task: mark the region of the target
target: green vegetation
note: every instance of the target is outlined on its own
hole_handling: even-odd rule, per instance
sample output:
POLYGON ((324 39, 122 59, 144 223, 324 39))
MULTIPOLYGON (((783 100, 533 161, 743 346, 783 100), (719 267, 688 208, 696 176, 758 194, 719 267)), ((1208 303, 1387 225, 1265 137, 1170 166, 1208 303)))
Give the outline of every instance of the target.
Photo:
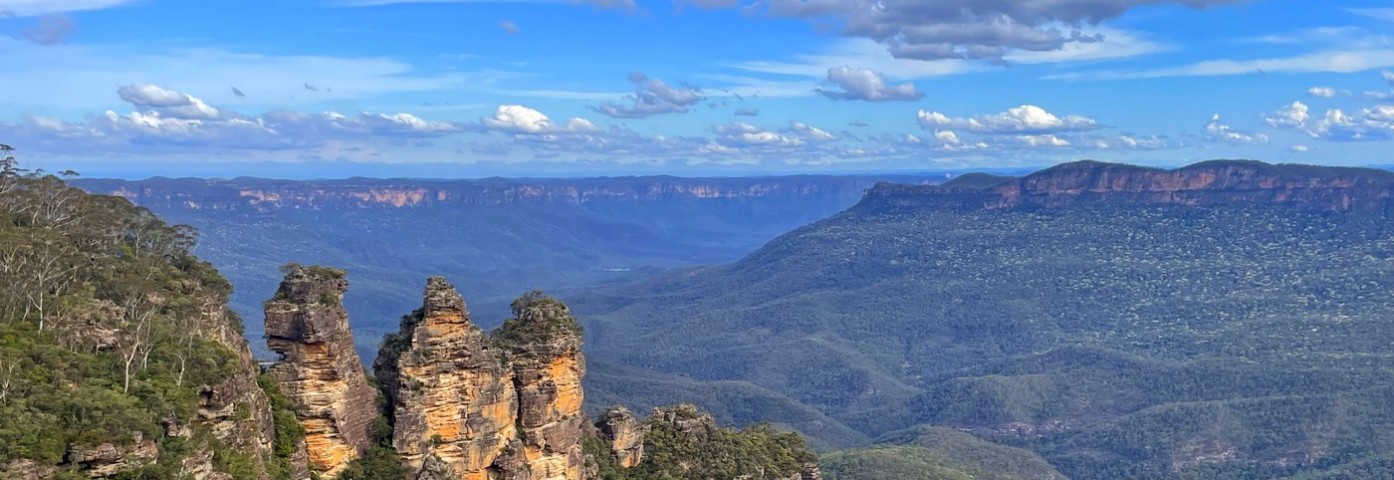
POLYGON ((974 480, 973 476, 944 466, 937 457, 926 449, 917 447, 875 447, 854 451, 836 452, 822 456, 820 465, 824 478, 828 480, 974 480))
POLYGON ((539 290, 533 290, 516 299, 511 306, 513 317, 507 320, 490 335, 493 339, 506 346, 534 345, 541 344, 560 338, 571 338, 578 342, 582 335, 581 325, 571 314, 566 304, 555 298, 546 295, 539 290))
MULTIPOLYGON (((655 280, 571 298, 573 307, 603 339, 590 344, 589 355, 599 363, 646 367, 647 373, 596 376, 603 387, 587 391, 605 403, 627 394, 635 409, 664 402, 666 393, 642 384, 664 376, 686 391, 721 389, 739 394, 703 401, 719 418, 745 417, 751 405, 781 405, 765 417, 816 437, 832 447, 856 446, 848 428, 872 438, 920 425, 952 426, 986 441, 1033 451, 1069 478, 1269 478, 1335 472, 1376 464, 1394 444, 1394 415, 1387 413, 1394 394, 1394 295, 1394 238, 1389 207, 1330 213, 1255 203, 1208 207, 1124 205, 1089 201, 1057 209, 984 210, 948 199, 940 207, 906 208, 869 201, 833 218, 793 231, 734 265, 678 272, 655 280), (811 424, 806 409, 815 410, 837 426, 811 424)), ((1356 169, 1351 175, 1384 185, 1390 174, 1356 169)), ((1277 175, 1307 175, 1316 167, 1275 166, 1277 175)), ((988 186, 996 180, 980 176, 964 183, 988 186)))
POLYGON ((258 376, 258 385, 267 395, 270 402, 274 423, 275 435, 273 443, 273 457, 267 464, 267 471, 272 480, 290 480, 293 474, 292 458, 305 436, 305 430, 296 418, 292 401, 281 392, 274 379, 263 374, 258 376))
POLYGON ((224 447, 199 422, 200 389, 233 379, 242 363, 230 346, 242 343, 237 317, 224 307, 232 286, 209 264, 191 255, 198 234, 188 226, 168 225, 149 212, 118 197, 86 195, 55 176, 19 168, 8 146, 0 146, 0 305, 0 467, 20 458, 60 468, 60 476, 71 474, 73 466, 63 464, 69 451, 109 444, 122 448, 134 447, 137 438, 156 442, 162 463, 125 472, 121 478, 173 478, 180 458, 196 448, 214 447, 223 470, 241 479, 261 469, 224 447), (166 436, 166 427, 187 427, 189 436, 166 436))
POLYGON ((786 479, 817 463, 817 458, 798 434, 779 431, 769 424, 757 423, 740 430, 718 427, 710 416, 690 404, 662 408, 668 418, 650 418, 646 423, 649 429, 644 446, 644 458, 638 466, 630 469, 620 469, 611 458, 608 445, 595 438, 585 438, 584 449, 596 460, 600 480, 695 480, 748 478, 754 480, 786 479))
MULTIPOLYGON (((405 478, 407 474, 400 457, 392 446, 394 430, 390 420, 392 411, 386 392, 381 392, 378 396, 378 409, 381 413, 375 420, 372 427, 374 443, 363 455, 351 462, 337 478, 341 480, 372 480, 405 478)), ((381 388, 376 378, 369 374, 368 381, 376 388, 381 388)))

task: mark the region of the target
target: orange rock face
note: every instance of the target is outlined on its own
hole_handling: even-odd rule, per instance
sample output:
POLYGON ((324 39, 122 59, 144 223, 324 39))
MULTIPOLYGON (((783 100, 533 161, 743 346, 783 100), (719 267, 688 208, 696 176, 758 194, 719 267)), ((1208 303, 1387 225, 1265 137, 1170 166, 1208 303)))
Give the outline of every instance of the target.
POLYGON ((287 274, 275 298, 265 303, 268 347, 283 357, 269 371, 295 405, 297 419, 306 431, 306 456, 309 469, 325 478, 332 478, 371 445, 371 424, 378 414, 376 406, 377 391, 368 384, 349 331, 347 314, 340 303, 348 284, 343 278, 322 270, 295 269, 287 274))
POLYGON ((463 298, 440 276, 429 280, 423 307, 404 318, 400 332, 387 338, 374 368, 391 397, 395 419, 394 446, 410 471, 409 478, 424 480, 581 480, 584 476, 585 462, 581 441, 584 430, 582 377, 586 371, 578 325, 561 302, 534 293, 519 299, 514 306, 515 316, 490 338, 471 323, 463 298))
POLYGON ((499 460, 517 436, 517 399, 511 370, 505 368, 504 360, 482 331, 471 322, 463 300, 453 287, 441 277, 429 280, 423 307, 404 319, 401 332, 387 338, 375 366, 378 377, 391 394, 395 417, 394 446, 415 479, 430 462, 448 469, 447 478, 482 480, 495 478, 501 468, 499 460))
POLYGON ((1251 161, 1210 161, 1170 170, 1086 161, 1060 165, 1021 178, 968 176, 937 186, 879 185, 868 192, 866 199, 876 203, 897 207, 957 205, 991 209, 1058 207, 1074 203, 1105 199, 1114 204, 1178 205, 1225 205, 1257 202, 1287 205, 1306 211, 1341 211, 1360 208, 1383 208, 1394 200, 1394 173, 1372 169, 1275 165, 1251 161))

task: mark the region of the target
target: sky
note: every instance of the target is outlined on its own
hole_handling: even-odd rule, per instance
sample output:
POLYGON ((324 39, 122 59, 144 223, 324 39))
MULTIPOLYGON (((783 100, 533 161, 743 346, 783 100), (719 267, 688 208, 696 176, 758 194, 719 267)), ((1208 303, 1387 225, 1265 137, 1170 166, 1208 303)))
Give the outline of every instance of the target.
POLYGON ((186 0, 0 0, 0 143, 13 145, 23 165, 50 169, 71 168, 90 176, 264 176, 329 178, 355 175, 456 177, 660 174, 703 175, 933 171, 1039 167, 1083 158, 1170 167, 1218 157, 1333 165, 1394 165, 1394 2, 1368 0, 186 0))

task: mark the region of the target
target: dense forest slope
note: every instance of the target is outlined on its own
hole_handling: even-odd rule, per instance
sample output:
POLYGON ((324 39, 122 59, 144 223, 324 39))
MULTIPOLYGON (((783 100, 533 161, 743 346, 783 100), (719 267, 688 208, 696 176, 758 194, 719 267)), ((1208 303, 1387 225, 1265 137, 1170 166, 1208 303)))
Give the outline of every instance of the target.
POLYGON ((119 197, 86 194, 54 176, 20 170, 6 146, 0 145, 0 454, 0 479, 297 480, 457 480, 710 479, 713 471, 728 479, 813 480, 819 477, 817 461, 800 436, 760 425, 738 431, 718 426, 714 419, 689 404, 658 409, 644 421, 620 407, 609 409, 593 423, 582 410, 584 365, 580 325, 561 301, 534 291, 512 302, 512 317, 489 336, 471 322, 462 297, 440 276, 429 280, 421 308, 402 318, 400 332, 385 341, 374 370, 383 380, 380 391, 359 360, 343 299, 349 284, 345 270, 287 263, 277 293, 264 303, 268 346, 279 358, 264 370, 252 360, 239 317, 227 307, 231 286, 211 265, 190 254, 198 235, 190 226, 169 226, 150 212, 119 197))
MULTIPOLYGON (((1376 170, 1278 165, 1217 160, 1170 171, 1084 161, 1055 167, 1022 178, 968 175, 939 186, 878 185, 848 211, 784 235, 736 264, 678 272, 643 284, 594 293, 576 302, 594 336, 591 358, 636 369, 632 379, 666 375, 693 391, 761 385, 766 405, 787 405, 766 417, 782 421, 810 408, 824 415, 819 423, 785 422, 831 445, 856 443, 841 427, 901 448, 908 429, 944 426, 1036 453, 1069 478, 1249 478, 1381 470, 1394 439, 1394 323, 1394 222, 1391 216, 1394 173, 1376 170)), ((604 387, 644 404, 646 385, 611 376, 604 387)), ((712 397, 704 405, 719 415, 740 416, 753 401, 712 397)))
POLYGON ((239 318, 226 307, 231 285, 210 265, 189 254, 198 236, 189 227, 168 225, 148 211, 118 197, 87 195, 54 177, 21 171, 5 147, 0 149, 4 170, 0 172, 0 478, 80 478, 87 477, 233 479, 287 478, 294 435, 283 430, 257 372, 239 318))
MULTIPOLYGON (((448 275, 469 291, 481 324, 492 327, 507 316, 509 303, 518 292, 540 287, 552 291, 640 277, 662 268, 732 262, 778 235, 845 209, 857 202, 876 181, 922 182, 925 177, 893 176, 865 177, 795 176, 736 178, 623 177, 580 179, 488 179, 474 180, 364 179, 293 181, 247 178, 220 180, 157 178, 139 181, 77 179, 74 184, 91 192, 121 196, 175 222, 190 224, 204 234, 197 253, 217 266, 237 288, 232 298, 233 309, 246 316, 260 314, 260 301, 272 295, 280 278, 276 269, 286 262, 332 265, 353 272, 355 288, 344 300, 354 316, 362 355, 369 359, 378 339, 394 330, 399 314, 415 305, 419 279, 435 274, 448 275)), ((248 325, 251 338, 260 338, 259 324, 248 325)), ((253 345, 261 356, 270 354, 253 345)))

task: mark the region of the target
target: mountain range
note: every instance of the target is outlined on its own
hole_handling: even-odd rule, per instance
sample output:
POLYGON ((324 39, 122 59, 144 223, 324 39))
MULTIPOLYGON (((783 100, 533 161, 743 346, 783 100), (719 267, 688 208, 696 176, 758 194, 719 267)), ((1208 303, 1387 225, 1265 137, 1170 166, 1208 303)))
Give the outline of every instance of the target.
POLYGON ((1394 397, 1394 296, 1394 172, 1216 160, 1170 170, 1093 162, 1063 164, 1022 177, 966 175, 936 186, 876 185, 855 207, 792 231, 733 264, 686 269, 623 287, 605 288, 572 299, 594 336, 591 357, 630 369, 592 379, 601 391, 662 401, 652 378, 668 378, 667 391, 711 391, 706 408, 739 420, 754 411, 813 436, 824 448, 879 444, 842 463, 905 463, 916 454, 884 449, 942 447, 945 428, 1020 451, 994 470, 1011 471, 1025 452, 1071 478, 1360 478, 1388 467, 1394 397))
MULTIPOLYGON (((734 261, 781 233, 835 213, 859 201, 865 190, 879 181, 926 182, 933 176, 892 175, 875 177, 806 176, 730 178, 623 177, 576 179, 515 179, 447 180, 354 178, 342 180, 300 181, 240 178, 226 180, 158 178, 138 181, 87 179, 73 181, 73 185, 91 192, 120 196, 152 210, 172 223, 190 224, 202 232, 197 253, 215 264, 234 283, 233 310, 254 319, 280 280, 276 269, 288 262, 331 265, 348 270, 355 287, 344 301, 355 314, 355 329, 363 356, 368 359, 382 336, 395 330, 399 314, 410 309, 419 293, 412 287, 418 278, 446 274, 472 293, 472 305, 482 326, 496 326, 507 316, 509 303, 519 291, 540 288, 555 291, 638 278, 669 268, 734 261)), ((260 338, 259 324, 249 321, 249 337, 260 338)), ((263 358, 270 354, 254 340, 254 351, 263 358)))

